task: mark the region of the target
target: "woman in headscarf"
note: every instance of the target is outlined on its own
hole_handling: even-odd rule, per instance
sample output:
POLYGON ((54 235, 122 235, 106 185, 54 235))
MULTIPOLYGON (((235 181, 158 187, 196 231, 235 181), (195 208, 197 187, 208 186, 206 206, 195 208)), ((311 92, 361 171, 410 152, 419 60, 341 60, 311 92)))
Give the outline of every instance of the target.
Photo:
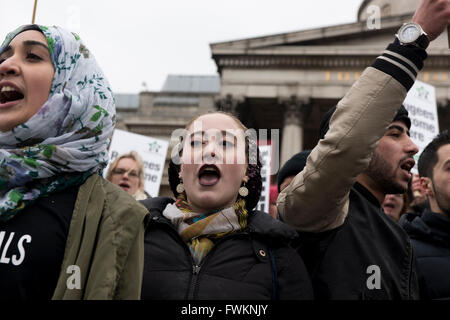
POLYGON ((312 291, 310 281, 301 258, 288 244, 296 235, 296 231, 265 213, 255 210, 262 188, 261 169, 256 140, 246 135, 246 129, 238 119, 226 113, 216 112, 202 115, 192 120, 181 135, 182 139, 169 165, 169 184, 177 200, 161 197, 142 201, 150 211, 150 219, 146 228, 145 243, 144 276, 142 292, 142 299, 312 299, 312 291))
POLYGON ((118 187, 101 178, 100 174, 108 162, 107 147, 115 122, 114 98, 108 83, 94 58, 77 35, 58 27, 25 25, 8 34, 0 49, 0 285, 0 299, 139 299, 143 258, 143 221, 147 211, 118 187))

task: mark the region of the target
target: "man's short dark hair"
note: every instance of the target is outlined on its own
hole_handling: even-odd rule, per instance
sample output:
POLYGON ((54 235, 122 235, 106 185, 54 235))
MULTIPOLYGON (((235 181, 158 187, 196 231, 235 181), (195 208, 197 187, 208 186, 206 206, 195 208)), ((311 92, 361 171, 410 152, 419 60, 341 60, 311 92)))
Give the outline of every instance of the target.
POLYGON ((418 165, 419 176, 424 177, 433 178, 433 169, 438 161, 438 157, 437 153, 439 148, 445 145, 450 144, 450 133, 447 129, 436 136, 426 147, 421 154, 419 158, 418 165))

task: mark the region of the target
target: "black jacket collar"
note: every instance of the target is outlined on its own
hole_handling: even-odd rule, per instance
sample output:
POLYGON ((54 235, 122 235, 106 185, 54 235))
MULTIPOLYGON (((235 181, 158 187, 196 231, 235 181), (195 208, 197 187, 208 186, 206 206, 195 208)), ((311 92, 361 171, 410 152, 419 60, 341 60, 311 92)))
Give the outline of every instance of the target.
POLYGON ((377 207, 381 209, 381 206, 379 202, 375 196, 366 188, 361 184, 359 182, 355 182, 354 187, 359 193, 363 195, 365 199, 377 207))
POLYGON ((401 219, 401 223, 406 232, 414 239, 423 239, 431 242, 438 243, 447 247, 450 247, 450 220, 444 216, 438 213, 430 211, 429 209, 425 209, 421 215, 413 214, 410 213, 405 215, 405 217, 401 219))

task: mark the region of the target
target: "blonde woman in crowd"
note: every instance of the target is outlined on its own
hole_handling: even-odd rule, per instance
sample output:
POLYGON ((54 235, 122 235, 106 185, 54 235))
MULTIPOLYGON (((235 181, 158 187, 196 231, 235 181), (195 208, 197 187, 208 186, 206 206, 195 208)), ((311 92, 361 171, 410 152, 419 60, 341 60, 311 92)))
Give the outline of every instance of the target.
POLYGON ((144 190, 145 177, 143 161, 136 151, 131 151, 117 157, 110 166, 106 178, 107 180, 119 186, 137 200, 145 200, 148 196, 144 190))

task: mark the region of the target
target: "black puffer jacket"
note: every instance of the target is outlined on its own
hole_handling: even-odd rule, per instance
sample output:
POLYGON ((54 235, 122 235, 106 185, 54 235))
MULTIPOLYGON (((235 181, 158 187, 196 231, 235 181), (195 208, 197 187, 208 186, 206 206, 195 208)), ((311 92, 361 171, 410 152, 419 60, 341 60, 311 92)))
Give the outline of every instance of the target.
POLYGON ((169 220, 163 216, 162 212, 168 203, 173 203, 173 199, 162 197, 140 201, 150 210, 150 218, 146 228, 144 269, 142 293, 142 299, 201 299, 216 300, 249 299, 253 300, 276 299, 313 299, 312 287, 304 265, 299 255, 286 243, 296 236, 296 232, 285 224, 272 218, 267 214, 256 211, 249 215, 248 226, 245 231, 227 236, 219 240, 204 259, 200 266, 195 266, 188 247, 169 220))
POLYGON ((411 239, 417 259, 418 266, 418 270, 425 283, 426 290, 430 299, 450 299, 450 220, 439 214, 426 209, 421 215, 411 214, 403 215, 400 221, 400 223, 411 239))

